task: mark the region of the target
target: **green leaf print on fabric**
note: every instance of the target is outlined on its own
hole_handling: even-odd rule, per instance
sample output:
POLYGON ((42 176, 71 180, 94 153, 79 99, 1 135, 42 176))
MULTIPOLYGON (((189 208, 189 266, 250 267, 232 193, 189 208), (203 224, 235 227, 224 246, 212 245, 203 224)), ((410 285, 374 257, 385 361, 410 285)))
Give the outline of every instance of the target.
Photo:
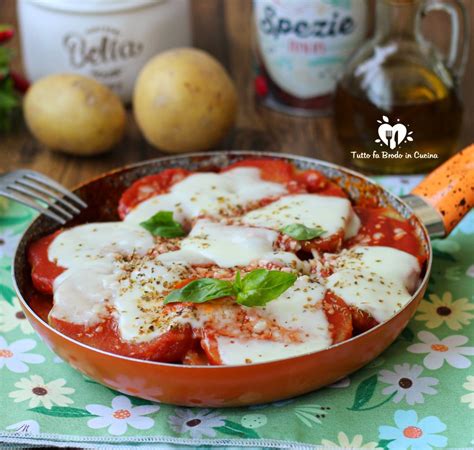
POLYGON ((225 425, 220 427, 216 427, 215 430, 223 434, 243 437, 248 438, 252 438, 256 439, 260 438, 257 432, 251 429, 245 427, 235 422, 225 419, 224 421, 225 425))
POLYGON ((395 440, 392 439, 390 440, 386 439, 381 439, 378 443, 377 447, 386 450, 388 450, 388 445, 395 440))
POLYGON ((32 214, 27 214, 19 216, 0 216, 0 226, 3 227, 8 227, 21 224, 28 221, 32 218, 32 214))
POLYGON ((5 284, 0 284, 0 300, 2 298, 12 305, 16 296, 15 292, 8 286, 4 285, 5 284))
POLYGON ((372 375, 372 376, 362 381, 357 388, 354 401, 352 407, 347 409, 355 410, 359 410, 363 406, 370 401, 375 391, 375 388, 377 384, 377 375, 372 375))
POLYGON ((365 405, 372 399, 374 394, 377 383, 377 375, 375 374, 370 377, 362 381, 357 388, 354 400, 352 407, 346 409, 353 411, 368 411, 379 407, 391 400, 396 394, 396 393, 391 394, 390 396, 381 402, 375 405, 364 408, 361 407, 365 405))
POLYGON ((91 417, 95 416, 84 409, 69 407, 62 407, 54 406, 49 409, 42 406, 38 407, 28 409, 40 414, 57 417, 70 418, 91 417))

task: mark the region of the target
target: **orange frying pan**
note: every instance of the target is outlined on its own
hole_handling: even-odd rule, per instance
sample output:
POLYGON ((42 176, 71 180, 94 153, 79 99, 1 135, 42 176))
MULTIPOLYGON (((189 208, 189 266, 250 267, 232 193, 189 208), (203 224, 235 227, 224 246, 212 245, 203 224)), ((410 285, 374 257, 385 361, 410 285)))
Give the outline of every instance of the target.
POLYGON ((74 191, 90 205, 68 226, 91 221, 109 221, 118 219, 116 210, 120 194, 134 181, 141 177, 172 167, 180 167, 192 170, 199 170, 223 167, 244 158, 265 157, 287 160, 300 169, 316 169, 335 181, 348 192, 354 201, 368 196, 377 198, 380 205, 390 205, 413 224, 421 242, 429 254, 420 285, 410 302, 391 319, 358 336, 324 350, 282 360, 238 366, 187 366, 139 360, 108 353, 77 342, 55 330, 43 319, 30 276, 30 270, 26 257, 26 250, 30 243, 55 229, 57 225, 42 214, 27 229, 20 242, 15 255, 13 274, 17 293, 24 311, 35 330, 59 356, 85 375, 118 391, 147 399, 180 405, 221 407, 228 406, 240 406, 274 401, 306 393, 336 381, 357 370, 375 358, 395 340, 413 315, 426 289, 432 262, 432 254, 429 237, 447 235, 474 204, 474 145, 458 154, 430 175, 403 201, 362 175, 339 166, 308 158, 282 154, 242 151, 194 154, 156 159, 114 171, 81 185, 74 191))

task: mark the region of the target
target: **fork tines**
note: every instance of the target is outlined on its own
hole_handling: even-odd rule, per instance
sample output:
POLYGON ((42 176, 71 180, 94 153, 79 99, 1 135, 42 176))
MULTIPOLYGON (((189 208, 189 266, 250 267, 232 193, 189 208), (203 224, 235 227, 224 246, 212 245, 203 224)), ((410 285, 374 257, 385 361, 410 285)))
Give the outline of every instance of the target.
POLYGON ((27 170, 20 170, 7 175, 6 182, 0 190, 0 194, 27 205, 39 211, 63 225, 88 205, 76 195, 72 193, 53 180, 39 173, 27 170), (42 204, 46 205, 48 208, 44 207, 42 204))

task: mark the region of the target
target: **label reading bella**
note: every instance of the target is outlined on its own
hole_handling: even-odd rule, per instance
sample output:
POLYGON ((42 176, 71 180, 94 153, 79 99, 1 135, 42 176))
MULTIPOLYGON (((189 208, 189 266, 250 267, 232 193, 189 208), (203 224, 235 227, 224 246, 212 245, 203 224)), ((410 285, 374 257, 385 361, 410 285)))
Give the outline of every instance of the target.
POLYGON ((289 94, 302 99, 307 99, 330 93, 334 90, 337 77, 345 61, 350 54, 363 40, 366 30, 366 5, 364 1, 344 0, 254 0, 255 22, 260 56, 265 69, 275 84, 289 94))
POLYGON ((104 26, 105 27, 97 27, 82 34, 75 32, 71 32, 66 34, 63 39, 63 44, 68 54, 70 64, 75 68, 82 68, 86 66, 90 66, 95 67, 103 65, 126 62, 137 57, 142 53, 143 47, 143 43, 131 40, 124 39, 121 35, 120 30, 104 26))

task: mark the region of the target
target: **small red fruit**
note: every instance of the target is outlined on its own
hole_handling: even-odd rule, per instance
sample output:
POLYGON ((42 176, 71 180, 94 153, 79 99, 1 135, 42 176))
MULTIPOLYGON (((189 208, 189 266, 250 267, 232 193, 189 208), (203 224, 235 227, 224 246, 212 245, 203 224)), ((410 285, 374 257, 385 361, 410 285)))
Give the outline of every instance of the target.
POLYGON ((261 74, 254 79, 254 85, 256 94, 260 97, 265 97, 268 93, 268 85, 266 80, 261 74))
POLYGON ((21 93, 25 93, 29 87, 29 83, 28 80, 18 73, 14 71, 10 71, 10 75, 13 81, 15 89, 21 93))
POLYGON ((5 42, 11 39, 14 35, 14 30, 11 26, 7 25, 0 25, 0 43, 1 43, 5 42))

